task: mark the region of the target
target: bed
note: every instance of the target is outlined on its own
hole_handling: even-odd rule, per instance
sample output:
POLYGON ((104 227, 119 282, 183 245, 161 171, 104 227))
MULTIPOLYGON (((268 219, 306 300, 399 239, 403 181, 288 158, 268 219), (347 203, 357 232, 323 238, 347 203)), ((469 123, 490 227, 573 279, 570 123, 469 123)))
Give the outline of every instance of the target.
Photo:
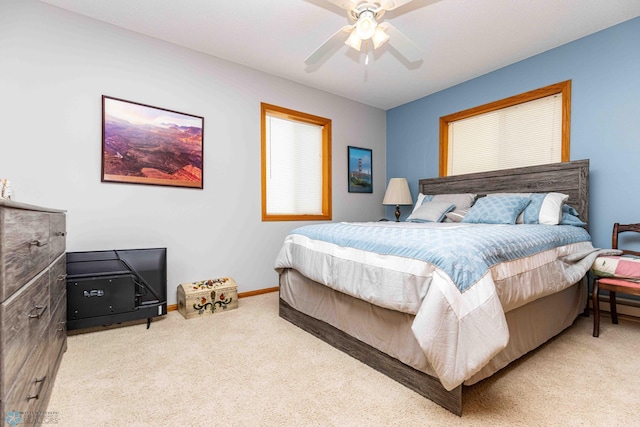
MULTIPOLYGON (((587 287, 585 276, 593 260, 602 251, 592 248, 586 225, 499 225, 448 223, 334 223, 300 227, 288 235, 276 261, 280 285, 279 313, 281 317, 383 373, 454 413, 462 415, 462 387, 481 381, 564 330, 586 309, 587 287), (527 246, 539 247, 526 253, 512 245, 514 241, 527 241, 527 246), (443 242, 448 256, 430 251, 435 241, 443 242), (481 262, 475 254, 484 249, 477 245, 488 241, 489 253, 481 262), (421 249, 406 249, 404 238, 417 240, 421 249), (526 237, 528 230, 546 242, 542 246, 526 237), (376 236, 363 244, 355 236, 376 236), (490 229, 496 240, 482 237, 490 229), (461 252, 468 247, 476 247, 468 254, 461 252)), ((581 221, 588 222, 589 160, 569 162, 490 172, 419 180, 419 192, 426 195, 475 194, 480 202, 487 194, 558 193, 568 195, 566 202, 581 221)))

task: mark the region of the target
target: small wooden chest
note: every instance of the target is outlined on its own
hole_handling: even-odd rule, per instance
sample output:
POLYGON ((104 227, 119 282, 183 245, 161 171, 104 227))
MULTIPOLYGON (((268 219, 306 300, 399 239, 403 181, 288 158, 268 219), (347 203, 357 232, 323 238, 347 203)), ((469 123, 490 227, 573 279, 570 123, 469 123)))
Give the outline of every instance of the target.
POLYGON ((178 311, 187 319, 238 308, 237 283, 231 278, 219 278, 189 283, 179 284, 177 291, 177 295, 178 311))

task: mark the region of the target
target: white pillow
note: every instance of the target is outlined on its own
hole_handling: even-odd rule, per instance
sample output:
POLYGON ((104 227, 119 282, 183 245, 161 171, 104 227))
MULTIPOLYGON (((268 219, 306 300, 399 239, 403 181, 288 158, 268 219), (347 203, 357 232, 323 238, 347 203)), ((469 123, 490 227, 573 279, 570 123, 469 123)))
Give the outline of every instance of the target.
POLYGON ((525 223, 535 223, 551 225, 558 225, 562 219, 562 207, 568 199, 568 195, 560 193, 547 193, 542 199, 540 204, 536 203, 536 195, 531 196, 531 202, 524 211, 524 219, 525 223))

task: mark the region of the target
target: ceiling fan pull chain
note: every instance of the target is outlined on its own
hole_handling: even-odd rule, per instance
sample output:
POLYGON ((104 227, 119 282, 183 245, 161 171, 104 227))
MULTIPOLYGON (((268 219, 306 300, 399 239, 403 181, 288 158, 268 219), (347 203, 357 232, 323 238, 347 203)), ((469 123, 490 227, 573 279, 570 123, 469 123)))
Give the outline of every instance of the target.
POLYGON ((368 65, 369 61, 368 43, 368 40, 365 40, 365 65, 368 65))

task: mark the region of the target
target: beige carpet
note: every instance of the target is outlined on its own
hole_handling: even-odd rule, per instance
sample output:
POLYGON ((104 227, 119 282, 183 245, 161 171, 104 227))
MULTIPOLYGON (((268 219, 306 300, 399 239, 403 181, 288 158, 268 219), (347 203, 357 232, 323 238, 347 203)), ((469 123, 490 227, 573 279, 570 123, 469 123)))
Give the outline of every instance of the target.
POLYGON ((273 293, 241 299, 239 309, 185 321, 177 312, 170 312, 164 319, 153 322, 150 329, 137 325, 71 336, 54 388, 48 410, 56 415, 60 426, 443 426, 503 425, 508 426, 638 426, 640 413, 640 323, 622 320, 619 325, 612 325, 608 316, 602 319, 600 339, 591 336, 593 318, 579 318, 574 325, 558 337, 485 381, 463 390, 463 417, 458 417, 374 370, 337 350, 278 317, 278 293, 273 293))

